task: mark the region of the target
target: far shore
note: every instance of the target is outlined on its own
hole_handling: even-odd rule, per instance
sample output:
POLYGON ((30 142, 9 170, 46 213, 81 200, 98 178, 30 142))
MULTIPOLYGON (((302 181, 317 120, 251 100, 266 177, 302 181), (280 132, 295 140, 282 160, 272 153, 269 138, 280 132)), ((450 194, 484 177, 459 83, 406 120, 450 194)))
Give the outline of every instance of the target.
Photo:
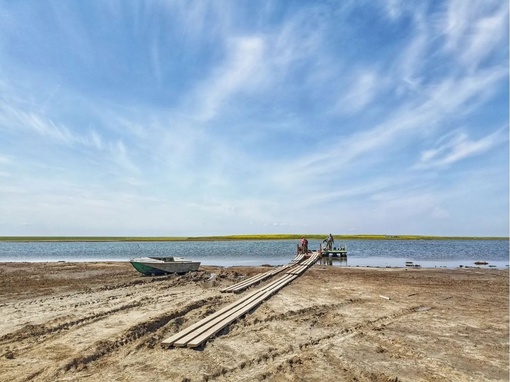
MULTIPOLYGON (((202 236, 186 237, 155 237, 145 236, 139 237, 117 236, 0 236, 0 242, 154 242, 183 241, 222 241, 265 240, 297 240, 303 237, 314 240, 321 240, 325 238, 327 234, 251 234, 249 235, 202 236)), ((335 239, 339 241, 344 240, 505 240, 509 241, 509 237, 465 236, 437 236, 415 235, 387 235, 371 234, 349 235, 342 235, 334 234, 335 239)))

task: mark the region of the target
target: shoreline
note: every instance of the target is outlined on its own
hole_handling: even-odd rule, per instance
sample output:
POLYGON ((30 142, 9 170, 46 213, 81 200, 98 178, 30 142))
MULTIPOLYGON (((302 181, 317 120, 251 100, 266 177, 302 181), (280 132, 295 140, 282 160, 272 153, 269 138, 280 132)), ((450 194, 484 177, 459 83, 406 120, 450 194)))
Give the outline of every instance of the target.
MULTIPOLYGON (((475 264, 476 260, 449 260, 437 261, 425 260, 421 261, 417 260, 411 261, 413 265, 382 265, 358 264, 356 265, 334 264, 342 261, 334 257, 332 265, 326 265, 333 268, 348 269, 352 268, 357 269, 380 269, 384 268, 391 269, 423 269, 436 270, 445 269, 449 270, 462 269, 502 270, 508 270, 510 266, 509 261, 495 260, 486 260, 487 264, 475 264)), ((90 263, 125 263, 129 264, 129 260, 123 259, 69 259, 71 260, 56 259, 17 260, 9 260, 1 259, 0 264, 41 264, 64 263, 79 263, 83 264, 90 263)), ((222 263, 221 261, 214 263, 206 263, 202 262, 201 266, 210 267, 228 268, 233 267, 277 267, 283 265, 282 263, 275 264, 271 264, 262 259, 259 264, 249 264, 243 263, 239 264, 233 263, 222 263)), ((406 259, 396 258, 375 258, 375 261, 383 262, 387 260, 398 260, 404 264, 406 259)), ((373 258, 354 258, 364 260, 368 259, 372 260, 373 258)))
MULTIPOLYGON (((93 236, 0 236, 0 242, 161 242, 174 241, 178 242, 187 241, 243 241, 290 240, 298 240, 302 237, 306 237, 310 239, 321 240, 327 235, 323 234, 261 234, 259 235, 236 235, 214 236, 178 237, 153 237, 93 236)), ((414 235, 389 235, 367 234, 359 235, 334 235, 336 240, 423 240, 510 240, 510 237, 446 236, 414 235)))
POLYGON ((483 269, 417 269, 313 266, 298 278, 243 317, 215 335, 199 350, 161 347, 163 340, 258 288, 263 283, 239 294, 220 293, 220 289, 267 270, 261 266, 230 267, 202 266, 199 271, 179 276, 142 276, 127 262, 1 263, 0 269, 0 373, 11 382, 70 380, 91 381, 177 381, 200 382, 307 380, 313 382, 328 380, 389 381, 428 381, 432 380, 493 381, 507 380, 509 364, 509 270, 483 269))

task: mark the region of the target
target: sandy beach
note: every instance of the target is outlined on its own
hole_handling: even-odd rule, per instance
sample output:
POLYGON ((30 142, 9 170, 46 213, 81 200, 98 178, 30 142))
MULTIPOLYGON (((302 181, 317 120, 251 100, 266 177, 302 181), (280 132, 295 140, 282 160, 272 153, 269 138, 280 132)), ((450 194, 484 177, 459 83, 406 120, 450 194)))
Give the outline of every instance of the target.
POLYGON ((125 262, 97 263, 1 263, 0 271, 0 380, 9 381, 306 381, 509 381, 509 270, 487 269, 461 269, 348 268, 314 265, 304 274, 264 302, 252 312, 223 330, 197 350, 185 348, 162 348, 161 341, 244 295, 220 293, 221 289, 254 274, 267 271, 269 267, 201 267, 200 271, 181 276, 143 277, 125 262))

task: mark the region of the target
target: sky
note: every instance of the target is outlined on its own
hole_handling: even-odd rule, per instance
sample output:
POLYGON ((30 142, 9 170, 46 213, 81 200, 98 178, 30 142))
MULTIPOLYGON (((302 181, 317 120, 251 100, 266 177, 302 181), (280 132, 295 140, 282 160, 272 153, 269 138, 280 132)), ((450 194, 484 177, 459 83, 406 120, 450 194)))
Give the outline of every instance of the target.
POLYGON ((509 236, 509 2, 498 0, 382 0, 306 1, 302 0, 210 1, 0 0, 0 236, 22 235, 75 236, 189 236, 276 233, 426 235, 455 236, 509 236))

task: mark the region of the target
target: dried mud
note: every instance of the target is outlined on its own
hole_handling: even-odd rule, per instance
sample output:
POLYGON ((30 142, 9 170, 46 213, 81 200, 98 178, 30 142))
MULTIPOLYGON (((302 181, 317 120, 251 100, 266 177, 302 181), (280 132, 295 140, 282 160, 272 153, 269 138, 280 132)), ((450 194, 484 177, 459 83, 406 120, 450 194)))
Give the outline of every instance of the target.
POLYGON ((63 263, 2 263, 0 268, 0 376, 6 381, 322 381, 509 381, 509 295, 508 270, 483 269, 394 269, 341 268, 316 265, 254 310, 219 333, 198 350, 160 347, 162 340, 243 296, 220 293, 221 289, 259 272, 268 271, 267 267, 201 267, 201 271, 180 276, 143 277, 127 263, 63 263))

